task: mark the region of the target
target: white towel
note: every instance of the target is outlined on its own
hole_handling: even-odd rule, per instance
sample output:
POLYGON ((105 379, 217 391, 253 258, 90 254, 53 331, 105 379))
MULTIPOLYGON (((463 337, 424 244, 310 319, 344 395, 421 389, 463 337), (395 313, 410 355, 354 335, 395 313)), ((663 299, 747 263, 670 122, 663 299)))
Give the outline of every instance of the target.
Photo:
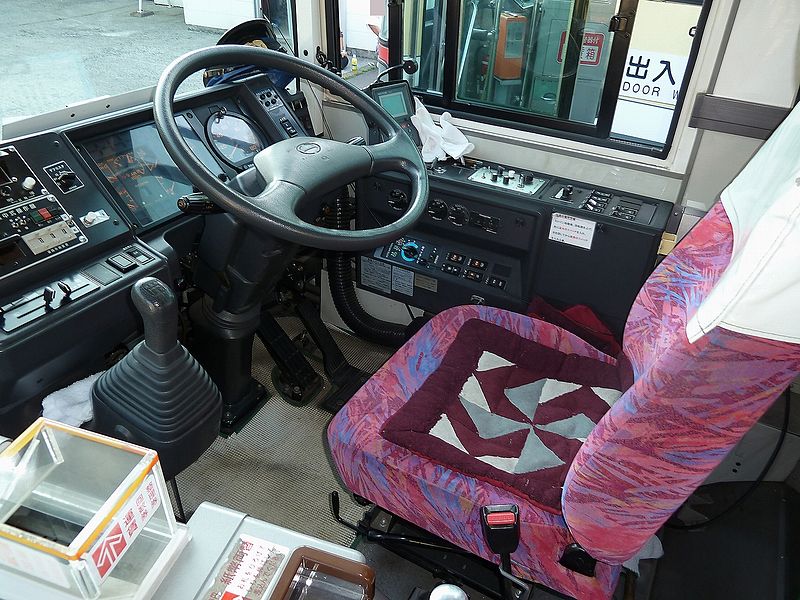
POLYGON ((422 157, 425 162, 431 162, 435 159, 443 160, 448 156, 458 159, 474 150, 474 146, 453 123, 450 113, 446 112, 441 115, 439 126, 435 124, 429 112, 421 102, 415 98, 416 114, 410 118, 419 135, 422 146, 422 157))
POLYGON ((44 417, 50 419, 74 426, 79 426, 93 418, 93 412, 91 392, 93 384, 102 374, 101 372, 76 382, 45 397, 42 403, 44 417))

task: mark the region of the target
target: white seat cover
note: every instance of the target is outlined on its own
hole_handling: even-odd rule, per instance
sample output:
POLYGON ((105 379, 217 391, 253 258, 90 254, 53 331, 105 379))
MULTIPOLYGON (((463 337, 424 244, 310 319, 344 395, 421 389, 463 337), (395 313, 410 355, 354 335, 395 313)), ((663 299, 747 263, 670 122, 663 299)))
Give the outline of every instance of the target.
POLYGON ((733 228, 733 247, 730 263, 714 288, 704 300, 688 323, 686 330, 689 341, 694 342, 716 326, 753 336, 782 341, 800 343, 800 109, 796 107, 734 180, 722 193, 721 200, 733 228))

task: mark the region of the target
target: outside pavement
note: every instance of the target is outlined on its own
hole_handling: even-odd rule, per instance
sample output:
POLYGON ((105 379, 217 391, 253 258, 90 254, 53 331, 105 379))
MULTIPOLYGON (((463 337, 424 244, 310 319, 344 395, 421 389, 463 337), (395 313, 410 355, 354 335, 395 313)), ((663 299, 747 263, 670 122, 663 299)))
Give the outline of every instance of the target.
MULTIPOLYGON (((182 8, 156 5, 151 1, 144 2, 144 9, 155 13, 142 19, 129 14, 138 8, 135 0, 2 0, 3 16, 0 20, 0 36, 5 42, 5 54, 0 73, 0 123, 53 110, 101 96, 110 96, 155 85, 164 67, 181 54, 190 50, 215 44, 223 31, 191 28, 184 23, 182 8)), ((359 56, 359 70, 353 73, 349 64, 344 74, 346 79, 360 87, 370 84, 376 75, 374 59, 359 56)), ((201 88, 200 74, 190 76, 181 90, 201 88)))

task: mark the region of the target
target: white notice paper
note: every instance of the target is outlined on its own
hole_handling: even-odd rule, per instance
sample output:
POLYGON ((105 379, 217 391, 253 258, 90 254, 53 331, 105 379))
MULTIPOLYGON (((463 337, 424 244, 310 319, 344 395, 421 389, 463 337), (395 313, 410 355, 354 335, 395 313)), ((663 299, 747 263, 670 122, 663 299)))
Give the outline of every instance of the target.
POLYGON ((392 290, 399 293, 413 297, 414 293, 414 272, 403 268, 392 266, 392 275, 391 280, 392 290))
POLYGON ((549 235, 549 239, 555 241, 586 249, 591 249, 596 223, 593 221, 565 214, 557 213, 553 213, 551 223, 549 235))
POLYGON ((362 285, 376 289, 385 293, 391 293, 392 275, 392 269, 390 264, 365 256, 361 256, 361 281, 362 285))

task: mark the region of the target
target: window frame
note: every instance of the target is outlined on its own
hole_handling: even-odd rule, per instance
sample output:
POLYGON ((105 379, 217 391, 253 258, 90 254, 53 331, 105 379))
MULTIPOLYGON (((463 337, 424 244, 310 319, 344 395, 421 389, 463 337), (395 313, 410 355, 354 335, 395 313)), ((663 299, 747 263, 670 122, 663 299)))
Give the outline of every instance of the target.
MULTIPOLYGON (((287 0, 287 4, 291 17, 292 47, 287 49, 295 56, 298 56, 299 46, 297 22, 298 22, 296 0, 287 0)), ((261 17, 271 21, 270 17, 273 16, 270 13, 267 0, 260 0, 258 7, 261 17)), ((277 41, 282 44, 286 41, 281 35, 277 40, 277 41)))
MULTIPOLYGON (((461 10, 464 0, 448 0, 445 18, 445 44, 443 92, 435 93, 414 89, 413 93, 421 99, 432 114, 452 113, 453 117, 591 145, 659 159, 668 158, 676 137, 681 114, 687 99, 687 92, 693 77, 700 49, 714 0, 676 0, 681 3, 701 5, 696 31, 666 139, 662 147, 635 141, 611 138, 611 133, 619 92, 624 74, 639 0, 621 0, 616 14, 630 18, 625 32, 616 32, 611 47, 611 54, 605 78, 597 124, 593 125, 569 120, 460 101, 455 97, 459 43, 461 10)), ((326 16, 326 34, 329 48, 334 47, 333 56, 339 56, 339 0, 324 0, 326 16)), ((402 31, 402 15, 398 24, 391 21, 392 10, 388 10, 389 32, 402 31)), ((403 58, 393 51, 390 43, 389 65, 401 64, 403 58)), ((402 5, 405 0, 388 0, 389 5, 402 5)), ((401 77, 399 71, 389 76, 401 77)), ((402 42, 395 46, 402 48, 402 42)))

